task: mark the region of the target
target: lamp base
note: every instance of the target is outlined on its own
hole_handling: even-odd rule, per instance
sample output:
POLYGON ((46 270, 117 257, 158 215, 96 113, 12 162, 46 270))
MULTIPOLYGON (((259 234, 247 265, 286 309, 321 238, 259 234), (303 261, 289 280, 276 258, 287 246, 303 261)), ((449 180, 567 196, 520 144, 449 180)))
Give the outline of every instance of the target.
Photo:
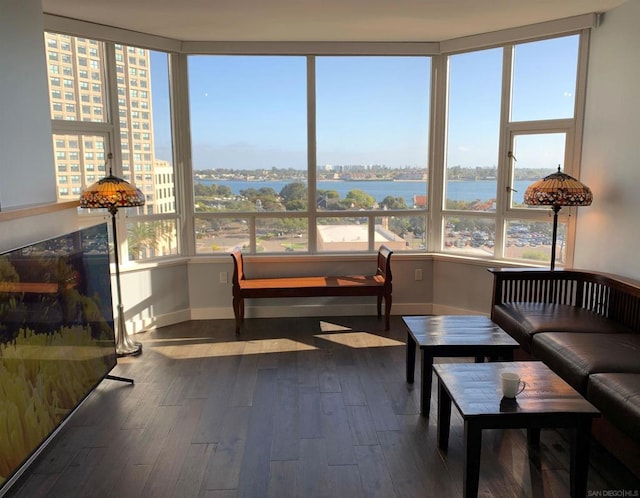
POLYGON ((119 304, 117 308, 116 327, 117 334, 116 349, 116 353, 118 357, 129 356, 135 356, 141 354, 142 350, 142 344, 132 340, 128 335, 124 319, 123 306, 119 304))

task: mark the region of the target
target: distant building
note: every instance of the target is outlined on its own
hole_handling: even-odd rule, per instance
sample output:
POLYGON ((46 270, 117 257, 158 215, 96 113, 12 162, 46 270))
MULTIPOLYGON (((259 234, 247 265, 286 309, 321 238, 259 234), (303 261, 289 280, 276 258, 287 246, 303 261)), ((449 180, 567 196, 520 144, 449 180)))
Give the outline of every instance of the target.
MULTIPOLYGON (((116 58, 116 75, 119 115, 111 120, 119 120, 123 178, 136 186, 144 193, 146 201, 145 213, 156 213, 161 211, 155 209, 158 189, 155 183, 153 122, 149 50, 115 44, 116 58)), ((106 76, 103 71, 105 65, 102 44, 94 40, 47 32, 45 38, 48 78, 52 119, 62 121, 77 121, 103 123, 108 122, 109 108, 106 95, 106 76)), ((115 152, 102 135, 91 135, 72 133, 54 135, 57 194, 59 200, 68 200, 78 198, 83 189, 107 174, 105 163, 107 152, 115 152)))
MULTIPOLYGON (((317 225, 317 246, 319 251, 366 251, 368 248, 368 227, 366 224, 362 225, 317 225)), ((392 250, 405 250, 407 245, 406 241, 396 234, 388 230, 381 225, 377 224, 374 228, 374 244, 376 248, 383 243, 392 250)))
POLYGON ((413 207, 417 209, 423 209, 427 207, 427 196, 425 195, 413 195, 413 207))

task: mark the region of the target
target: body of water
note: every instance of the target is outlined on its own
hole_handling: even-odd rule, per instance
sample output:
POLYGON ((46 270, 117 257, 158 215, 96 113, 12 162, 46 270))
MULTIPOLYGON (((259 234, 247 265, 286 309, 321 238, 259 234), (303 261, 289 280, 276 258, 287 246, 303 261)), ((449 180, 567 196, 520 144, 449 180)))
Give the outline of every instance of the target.
MULTIPOLYGON (((379 202, 389 195, 396 197, 403 197, 408 206, 413 206, 413 195, 427 195, 427 182, 407 181, 318 181, 317 189, 328 190, 334 190, 339 193, 341 198, 345 198, 348 192, 352 190, 361 190, 371 195, 379 202)), ((497 198, 497 185, 495 181, 486 180, 482 181, 460 181, 448 182, 446 194, 447 199, 458 201, 488 200, 497 198)), ((209 186, 213 184, 229 187, 235 195, 239 195, 241 190, 252 188, 258 189, 266 187, 271 188, 278 193, 292 181, 236 181, 208 180, 194 180, 198 183, 209 186)), ((522 204, 525 190, 533 181, 528 180, 515 182, 514 201, 522 204)))

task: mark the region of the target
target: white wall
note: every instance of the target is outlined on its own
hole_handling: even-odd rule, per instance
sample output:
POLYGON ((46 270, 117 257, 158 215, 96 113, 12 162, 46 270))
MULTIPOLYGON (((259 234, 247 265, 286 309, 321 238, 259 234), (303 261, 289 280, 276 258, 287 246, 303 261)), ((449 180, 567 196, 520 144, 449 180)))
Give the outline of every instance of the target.
POLYGON ((56 202, 54 167, 44 49, 42 5, 41 0, 2 0, 0 10, 0 209, 39 203, 56 202))
POLYGON ((617 274, 640 280, 640 83, 640 1, 632 0, 607 13, 599 27, 593 30, 590 55, 581 178, 594 192, 593 206, 580 208, 577 232, 574 266, 617 274))
POLYGON ((491 308, 493 284, 493 277, 487 268, 500 265, 477 261, 460 259, 454 260, 449 258, 437 257, 434 263, 434 283, 433 310, 434 314, 464 314, 475 313, 490 314, 491 308))
MULTIPOLYGON (((43 34, 42 6, 40 0, 0 0, 0 207, 5 211, 9 208, 56 201, 54 171, 43 34)), ((4 219, 0 222, 0 251, 8 250, 78 229, 75 208, 71 208, 24 218, 4 219)))

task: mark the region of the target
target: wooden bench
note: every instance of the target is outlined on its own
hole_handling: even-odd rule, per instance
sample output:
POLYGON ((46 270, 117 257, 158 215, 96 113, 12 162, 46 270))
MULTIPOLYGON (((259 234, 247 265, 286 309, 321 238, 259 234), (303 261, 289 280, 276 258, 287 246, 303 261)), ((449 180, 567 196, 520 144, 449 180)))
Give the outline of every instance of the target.
POLYGON ((244 298, 285 298, 338 296, 336 297, 377 296, 377 315, 381 317, 381 307, 383 298, 385 303, 385 331, 390 329, 390 314, 392 302, 392 276, 390 263, 392 252, 387 246, 381 244, 377 257, 377 268, 375 273, 370 275, 324 276, 281 277, 261 278, 251 278, 247 279, 244 272, 242 251, 235 249, 231 254, 234 262, 233 287, 233 306, 236 325, 236 334, 239 334, 244 318, 244 298))

